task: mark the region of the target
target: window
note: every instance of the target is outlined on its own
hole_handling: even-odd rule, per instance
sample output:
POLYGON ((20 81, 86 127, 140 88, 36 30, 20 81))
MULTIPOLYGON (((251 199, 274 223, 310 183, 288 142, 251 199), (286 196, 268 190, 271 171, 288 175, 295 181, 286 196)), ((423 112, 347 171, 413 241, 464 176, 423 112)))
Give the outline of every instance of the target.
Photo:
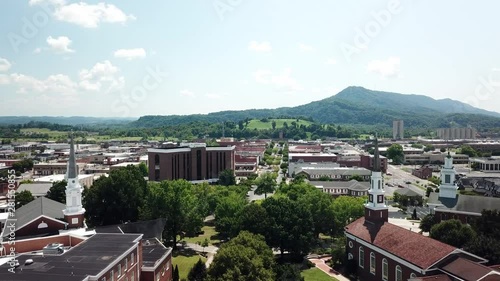
POLYGON ((382 261, 382 279, 385 281, 389 280, 388 279, 388 264, 387 259, 384 258, 382 261))
POLYGON ((121 264, 118 264, 118 271, 117 275, 118 277, 122 275, 122 270, 121 272, 122 269, 121 264))
POLYGON ((374 274, 375 276, 376 270, 376 258, 374 253, 372 251, 370 254, 370 273, 374 274))
POLYGON ((110 280, 113 281, 114 281, 114 273, 113 268, 110 272, 110 280))
POLYGON ((450 175, 445 175, 445 183, 447 184, 451 183, 451 179, 450 175))
POLYGON ((128 266, 128 258, 125 259, 124 271, 126 271, 128 266))
POLYGON ((350 252, 348 255, 348 260, 352 260, 354 258, 352 254, 350 252))
POLYGON ((134 253, 131 253, 131 263, 132 265, 136 262, 134 260, 135 258, 134 253))
POLYGON ((398 281, 402 281, 402 270, 400 266, 398 265, 397 264, 395 271, 395 280, 398 281))
POLYGON ((410 278, 416 278, 417 277, 415 273, 411 273, 410 276, 410 278))
POLYGON ((100 280, 105 281, 106 281, 106 277, 104 277, 100 280))
POLYGON ((353 247, 353 242, 351 241, 350 240, 348 244, 350 249, 351 248, 353 247))
POLYGON ((364 251, 363 247, 360 246, 359 249, 359 267, 364 268, 364 251))
POLYGON ((135 278, 134 271, 131 272, 130 281, 135 281, 135 278))

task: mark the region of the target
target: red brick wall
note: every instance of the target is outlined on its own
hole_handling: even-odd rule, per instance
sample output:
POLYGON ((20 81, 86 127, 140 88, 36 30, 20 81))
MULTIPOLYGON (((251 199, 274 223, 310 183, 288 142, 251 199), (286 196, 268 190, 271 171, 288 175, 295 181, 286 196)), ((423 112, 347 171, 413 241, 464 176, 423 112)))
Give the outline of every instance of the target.
POLYGON ((15 241, 15 245, 11 246, 6 242, 2 243, 5 248, 9 249, 14 246, 16 253, 23 253, 42 250, 45 246, 51 243, 60 243, 66 246, 75 246, 85 240, 68 235, 59 235, 57 236, 51 236, 47 237, 15 241))
POLYGON ((106 277, 106 280, 114 281, 131 280, 132 274, 136 281, 140 280, 140 266, 142 263, 142 259, 140 258, 142 255, 138 248, 143 246, 139 246, 133 250, 134 256, 134 263, 132 263, 131 256, 132 252, 125 257, 119 261, 107 272, 100 276, 98 276, 98 280, 100 280, 104 277, 106 277), (118 273, 119 263, 121 266, 121 275, 118 277, 118 273), (111 271, 113 271, 114 279, 111 279, 111 271))
MULTIPOLYGON (((346 248, 347 253, 352 255, 356 265, 357 273, 361 280, 382 280, 382 261, 384 257, 383 255, 365 246, 361 245, 355 241, 348 238, 346 248), (375 275, 370 272, 370 254, 372 251, 375 255, 375 275), (364 268, 359 267, 359 254, 358 256, 360 246, 362 246, 364 250, 364 268), (352 242, 352 247, 350 247, 350 242, 352 242)), ((423 276, 405 266, 385 256, 388 262, 388 281, 395 281, 395 274, 396 266, 399 265, 402 271, 402 280, 407 280, 410 278, 410 274, 414 273, 418 276, 423 276)))
MULTIPOLYGON (((64 229, 65 227, 64 222, 57 222, 53 220, 42 217, 40 217, 34 221, 24 227, 23 227, 17 231, 16 232, 16 237, 28 236, 33 236, 41 234, 45 234, 56 233, 60 230, 64 229), (48 227, 39 229, 38 226, 42 221, 48 225, 48 227)), ((62 210, 61 212, 61 217, 62 215, 62 210)))
POLYGON ((480 216, 478 213, 478 215, 474 215, 458 214, 447 212, 441 212, 437 209, 436 208, 434 217, 436 222, 438 223, 445 220, 456 219, 460 220, 463 223, 470 223, 471 220, 480 216))

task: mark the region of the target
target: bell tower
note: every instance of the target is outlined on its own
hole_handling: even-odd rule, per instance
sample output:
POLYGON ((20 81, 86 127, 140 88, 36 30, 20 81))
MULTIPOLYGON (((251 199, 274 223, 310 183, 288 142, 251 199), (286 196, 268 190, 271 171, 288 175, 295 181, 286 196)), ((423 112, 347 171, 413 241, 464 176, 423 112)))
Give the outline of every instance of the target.
POLYGON ((453 159, 448 150, 448 154, 444 160, 445 164, 441 169, 440 175, 441 179, 441 184, 439 187, 439 197, 446 198, 452 198, 452 199, 456 198, 457 194, 458 187, 455 183, 455 170, 453 164, 453 159))
POLYGON ((368 195, 369 197, 368 202, 365 206, 365 219, 374 222, 381 222, 388 221, 388 208, 385 203, 385 193, 383 179, 381 170, 380 165, 380 158, 378 146, 378 139, 376 136, 375 141, 374 162, 373 169, 371 175, 371 185, 368 191, 368 195))
POLYGON ((83 187, 80 185, 78 177, 78 170, 76 161, 73 136, 71 134, 70 149, 70 154, 69 159, 67 165, 67 171, 65 177, 67 184, 65 194, 66 192, 66 208, 63 212, 65 220, 68 224, 68 228, 79 228, 84 226, 84 216, 85 210, 82 205, 82 195, 83 187))

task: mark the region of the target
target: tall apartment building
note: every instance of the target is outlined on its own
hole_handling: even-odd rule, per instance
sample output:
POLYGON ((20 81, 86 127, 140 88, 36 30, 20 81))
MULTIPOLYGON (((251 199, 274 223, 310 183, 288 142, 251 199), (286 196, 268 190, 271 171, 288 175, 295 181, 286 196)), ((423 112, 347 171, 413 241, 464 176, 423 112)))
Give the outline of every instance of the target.
POLYGON ((463 139, 475 139, 477 131, 473 128, 468 127, 466 128, 441 128, 437 129, 437 137, 440 139, 448 140, 463 139))
POLYGON ((393 123, 393 139, 403 139, 404 137, 404 124, 403 120, 394 120, 393 123))
POLYGON ((148 149, 149 180, 157 181, 183 179, 190 181, 209 180, 217 179, 220 173, 224 170, 228 169, 235 170, 235 146, 221 147, 208 147, 204 144, 188 144, 184 146, 148 149))

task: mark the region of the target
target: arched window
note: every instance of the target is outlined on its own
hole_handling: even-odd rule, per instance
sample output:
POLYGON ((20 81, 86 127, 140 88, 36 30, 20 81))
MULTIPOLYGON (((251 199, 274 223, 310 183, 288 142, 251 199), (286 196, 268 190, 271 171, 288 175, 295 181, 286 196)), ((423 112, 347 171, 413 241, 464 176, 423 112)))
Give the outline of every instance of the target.
POLYGON ((376 258, 374 253, 372 251, 370 254, 370 273, 374 274, 375 276, 376 270, 376 258))
POLYGON ((364 268, 364 250, 362 246, 360 246, 359 249, 359 267, 364 268))
POLYGON ((382 261, 382 280, 387 281, 388 279, 388 263, 386 258, 385 257, 382 261))
POLYGON ((415 278, 418 276, 414 273, 411 273, 410 276, 410 278, 415 278))
POLYGON ((400 266, 398 265, 397 264, 395 271, 395 280, 398 281, 402 281, 402 270, 400 266))
POLYGON ((350 252, 348 255, 348 260, 352 260, 354 258, 352 254, 350 252))
POLYGON ((155 154, 155 165, 159 165, 160 163, 159 155, 157 154, 155 154))

